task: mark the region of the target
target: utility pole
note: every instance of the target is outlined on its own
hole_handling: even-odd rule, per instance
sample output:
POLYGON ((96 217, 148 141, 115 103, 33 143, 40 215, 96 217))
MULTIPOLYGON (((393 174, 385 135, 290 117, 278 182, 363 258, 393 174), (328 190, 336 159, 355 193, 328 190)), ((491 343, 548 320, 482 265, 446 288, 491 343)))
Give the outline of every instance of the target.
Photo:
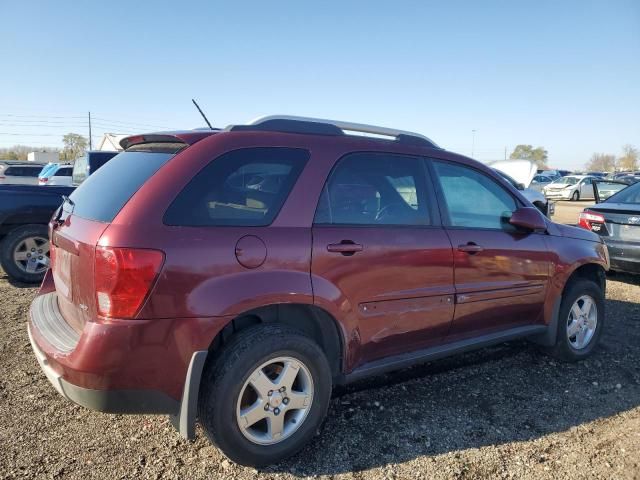
POLYGON ((475 137, 476 129, 472 129, 472 144, 471 157, 474 158, 475 142, 475 137))
POLYGON ((88 118, 89 136, 89 150, 92 150, 92 139, 91 120, 91 114, 89 110, 88 114, 88 118))
POLYGON ((506 162, 507 158, 507 148, 505 145, 504 152, 504 159, 506 162))

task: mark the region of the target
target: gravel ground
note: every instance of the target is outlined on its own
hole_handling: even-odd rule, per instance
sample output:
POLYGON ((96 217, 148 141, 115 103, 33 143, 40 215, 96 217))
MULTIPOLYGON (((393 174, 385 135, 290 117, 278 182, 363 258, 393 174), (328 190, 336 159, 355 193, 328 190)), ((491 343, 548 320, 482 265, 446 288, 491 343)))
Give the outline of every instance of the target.
POLYGON ((325 422, 314 442, 288 462, 259 472, 232 464, 207 442, 200 429, 194 443, 180 439, 165 417, 108 415, 92 412, 67 402, 49 385, 32 354, 25 327, 26 310, 37 289, 13 285, 0 273, 0 478, 284 478, 307 477, 382 479, 403 478, 640 478, 640 277, 616 275, 609 278, 607 297, 607 327, 600 350, 591 359, 577 364, 557 363, 526 342, 515 342, 410 369, 336 391, 325 422))

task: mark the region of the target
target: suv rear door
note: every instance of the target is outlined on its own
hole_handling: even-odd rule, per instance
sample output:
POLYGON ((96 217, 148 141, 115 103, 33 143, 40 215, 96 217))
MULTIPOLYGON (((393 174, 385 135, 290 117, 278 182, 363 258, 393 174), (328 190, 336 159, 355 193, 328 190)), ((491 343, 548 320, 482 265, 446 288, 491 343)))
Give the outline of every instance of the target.
POLYGON ((521 205, 517 199, 493 178, 478 170, 461 164, 442 161, 433 161, 433 169, 437 179, 443 222, 452 244, 455 267, 456 304, 455 314, 447 341, 453 341, 515 327, 540 323, 542 319, 543 307, 552 258, 548 250, 543 234, 520 231, 507 222, 511 213, 521 205))
POLYGON ((450 241, 441 226, 432 190, 429 186, 423 158, 383 153, 352 153, 338 160, 324 187, 315 216, 313 231, 312 277, 315 297, 335 297, 331 301, 339 306, 343 320, 354 330, 360 344, 356 357, 348 360, 352 367, 379 358, 421 348, 439 343, 448 331, 453 315, 453 261, 450 241))

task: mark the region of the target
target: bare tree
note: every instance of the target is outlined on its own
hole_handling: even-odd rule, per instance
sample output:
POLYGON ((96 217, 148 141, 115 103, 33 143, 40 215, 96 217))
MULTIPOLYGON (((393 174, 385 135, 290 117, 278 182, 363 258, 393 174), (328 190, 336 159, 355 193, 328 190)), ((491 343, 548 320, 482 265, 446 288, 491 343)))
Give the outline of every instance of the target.
POLYGON ((23 145, 15 145, 12 147, 4 148, 0 148, 0 160, 21 160, 26 161, 29 152, 55 152, 59 149, 52 147, 38 147, 23 145))
POLYGON ((629 144, 628 144, 623 147, 623 152, 622 156, 618 160, 618 165, 621 170, 626 171, 633 171, 638 170, 639 166, 638 165, 639 153, 638 149, 629 144))
POLYGON ((616 159, 615 155, 600 153, 594 153, 589 161, 586 165, 587 170, 592 171, 612 172, 616 170, 616 159))

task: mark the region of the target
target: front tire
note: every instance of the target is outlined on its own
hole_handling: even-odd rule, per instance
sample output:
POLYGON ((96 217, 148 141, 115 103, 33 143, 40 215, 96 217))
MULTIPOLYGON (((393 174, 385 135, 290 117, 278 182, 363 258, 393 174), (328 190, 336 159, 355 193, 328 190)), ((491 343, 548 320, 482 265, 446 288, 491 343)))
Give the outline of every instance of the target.
POLYGON ((598 344, 604 328, 605 312, 604 294, 597 284, 589 280, 579 279, 574 281, 568 286, 563 294, 559 315, 558 327, 555 346, 551 350, 551 354, 560 360, 572 362, 581 360, 591 355, 598 344))
POLYGON ((314 341, 294 329, 276 324, 267 325, 263 324, 238 333, 204 368, 198 407, 199 418, 207 436, 228 458, 241 465, 259 467, 277 463, 294 454, 312 439, 325 417, 331 395, 332 383, 331 371, 324 353, 314 341))
POLYGON ((579 191, 575 190, 571 197, 572 202, 573 201, 579 201, 580 197, 580 195, 579 191))
POLYGON ((49 266, 49 249, 48 230, 46 225, 29 224, 15 228, 3 239, 0 245, 0 264, 7 275, 14 280, 25 283, 41 283, 49 266))

